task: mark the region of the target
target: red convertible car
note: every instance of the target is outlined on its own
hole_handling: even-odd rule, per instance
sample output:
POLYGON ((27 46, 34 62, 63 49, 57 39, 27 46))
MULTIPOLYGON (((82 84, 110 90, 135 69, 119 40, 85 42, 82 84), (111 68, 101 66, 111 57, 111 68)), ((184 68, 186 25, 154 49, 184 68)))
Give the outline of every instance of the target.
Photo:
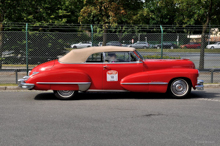
POLYGON ((144 59, 134 48, 128 47, 104 46, 102 47, 92 47, 81 49, 74 49, 59 59, 47 62, 37 66, 30 71, 29 76, 25 76, 24 78, 19 80, 19 87, 33 90, 53 90, 56 97, 60 99, 71 99, 80 91, 82 92, 95 90, 96 91, 118 91, 143 92, 167 93, 171 96, 177 98, 182 98, 187 96, 191 93, 191 88, 201 90, 203 90, 203 80, 197 80, 200 72, 195 67, 194 63, 188 59, 170 60, 172 59, 144 59))

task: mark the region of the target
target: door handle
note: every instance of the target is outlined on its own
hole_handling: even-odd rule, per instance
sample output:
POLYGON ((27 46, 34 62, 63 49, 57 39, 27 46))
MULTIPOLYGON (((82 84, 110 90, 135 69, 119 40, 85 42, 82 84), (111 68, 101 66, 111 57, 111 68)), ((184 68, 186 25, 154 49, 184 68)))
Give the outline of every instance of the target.
POLYGON ((107 66, 103 66, 104 70, 107 69, 109 70, 111 68, 107 66))

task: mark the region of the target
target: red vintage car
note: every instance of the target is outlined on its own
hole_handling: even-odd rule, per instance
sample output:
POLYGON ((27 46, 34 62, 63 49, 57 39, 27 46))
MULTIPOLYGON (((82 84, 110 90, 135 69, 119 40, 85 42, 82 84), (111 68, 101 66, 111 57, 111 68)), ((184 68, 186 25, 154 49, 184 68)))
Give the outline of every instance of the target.
POLYGON ((41 64, 32 69, 29 75, 19 80, 19 87, 33 90, 53 90, 56 97, 60 99, 72 99, 80 90, 81 92, 94 90, 97 91, 119 91, 142 92, 146 92, 167 93, 171 96, 177 98, 182 98, 187 96, 191 93, 191 88, 201 90, 203 90, 203 80, 197 80, 200 72, 195 67, 194 63, 188 59, 170 60, 172 59, 144 59, 134 48, 128 47, 104 46, 102 47, 92 47, 81 49, 74 49, 61 58, 41 64))

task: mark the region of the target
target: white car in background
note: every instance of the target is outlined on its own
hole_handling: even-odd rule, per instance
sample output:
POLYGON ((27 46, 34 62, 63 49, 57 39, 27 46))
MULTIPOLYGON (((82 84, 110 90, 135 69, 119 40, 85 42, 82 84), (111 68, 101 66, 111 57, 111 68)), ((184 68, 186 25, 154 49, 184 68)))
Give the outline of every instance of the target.
POLYGON ((211 49, 220 49, 220 42, 215 42, 217 43, 211 44, 206 46, 206 48, 211 49))
POLYGON ((83 43, 81 42, 77 44, 73 44, 72 43, 71 48, 85 48, 93 46, 92 45, 92 43, 91 42, 87 43, 83 43))

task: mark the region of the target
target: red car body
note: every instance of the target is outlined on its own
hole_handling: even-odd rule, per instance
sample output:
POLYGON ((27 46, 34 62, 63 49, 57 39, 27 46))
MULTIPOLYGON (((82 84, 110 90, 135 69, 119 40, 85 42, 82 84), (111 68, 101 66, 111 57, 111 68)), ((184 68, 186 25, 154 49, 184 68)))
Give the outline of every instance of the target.
MULTIPOLYGON (((101 60, 92 62, 87 60, 86 62, 77 63, 62 62, 64 59, 55 60, 41 64, 33 69, 27 77, 19 80, 19 87, 38 90, 54 90, 57 97, 61 99, 67 99, 72 98, 74 94, 70 97, 65 94, 67 96, 62 96, 62 93, 71 91, 89 91, 93 90, 106 91, 117 91, 146 92, 153 92, 162 93, 171 92, 172 97, 184 97, 188 95, 191 90, 191 87, 195 89, 203 90, 203 81, 198 82, 197 77, 199 76, 199 72, 195 67, 193 62, 187 59, 174 60, 168 59, 169 60, 161 59, 143 59, 139 53, 134 48, 106 46, 104 47, 92 47, 84 49, 79 49, 77 50, 91 51, 91 53, 85 57, 86 55, 82 57, 87 58, 94 54, 100 53, 101 60), (128 53, 128 58, 132 59, 129 61, 107 62, 102 58, 107 58, 105 54, 114 52, 115 53, 121 53, 117 56, 123 57, 121 54, 128 53), (183 88, 187 88, 187 93, 181 93, 183 88), (129 57, 129 53, 132 53, 133 57, 129 57), (134 55, 136 55, 134 59, 134 55)), ((71 52, 62 58, 71 59, 71 52)), ((76 53, 73 49, 72 54, 76 53)), ((80 57, 77 53, 77 57, 80 57)))

